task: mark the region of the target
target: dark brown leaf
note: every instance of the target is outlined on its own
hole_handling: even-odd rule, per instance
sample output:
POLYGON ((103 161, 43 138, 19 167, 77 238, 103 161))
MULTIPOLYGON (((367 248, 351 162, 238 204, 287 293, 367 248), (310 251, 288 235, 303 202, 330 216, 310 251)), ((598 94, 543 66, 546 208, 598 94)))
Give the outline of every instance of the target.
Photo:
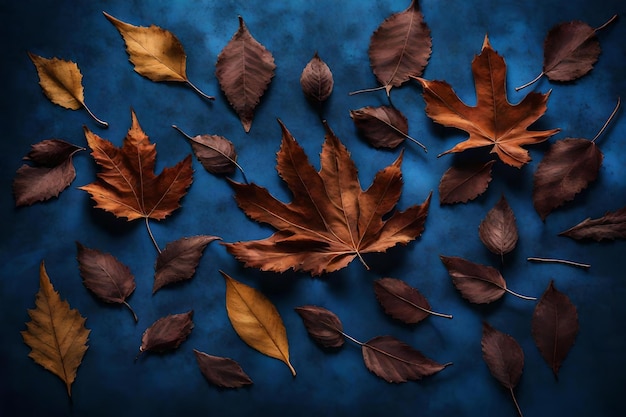
POLYGON ((142 343, 140 349, 140 354, 143 352, 164 352, 175 349, 184 341, 185 341, 191 332, 194 325, 192 321, 193 313, 193 309, 185 313, 173 314, 160 318, 144 331, 142 338, 142 343))
POLYGON ((573 345, 579 329, 577 309, 568 296, 556 289, 552 280, 535 307, 532 320, 532 335, 541 354, 557 377, 562 363, 573 345))
POLYGON ((504 279, 498 270, 492 267, 474 263, 459 257, 452 257, 440 256, 443 263, 452 279, 454 285, 461 293, 464 298, 473 303, 483 304, 484 303, 490 303, 502 297, 506 291, 520 298, 530 300, 534 300, 535 298, 524 296, 516 293, 507 288, 506 283, 504 279))
POLYGON ((123 304, 131 311, 136 323, 138 318, 126 300, 133 292, 136 287, 134 276, 128 267, 122 263, 109 253, 105 253, 98 250, 88 248, 76 241, 77 251, 77 259, 83 284, 99 298, 108 303, 123 304))
POLYGON ((343 346, 345 339, 343 333, 343 327, 339 318, 332 312, 322 307, 308 305, 306 306, 296 307, 295 310, 301 317, 307 331, 314 341, 324 347, 331 348, 337 348, 343 346))
POLYGON ((429 28, 425 22, 417 0, 412 0, 408 8, 402 12, 396 13, 386 18, 371 36, 368 53, 372 70, 380 84, 384 86, 388 95, 393 87, 398 87, 405 82, 412 76, 416 77, 421 75, 430 58, 432 42, 429 28))
POLYGON ((441 205, 447 204, 464 203, 474 199, 480 195, 487 189, 488 185, 492 178, 491 171, 495 160, 491 160, 484 164, 475 164, 459 166, 453 165, 445 172, 440 181, 439 187, 440 201, 441 205))
POLYGON ((310 100, 321 104, 322 102, 326 101, 332 92, 334 84, 332 72, 328 66, 319 56, 317 52, 315 52, 314 56, 304 68, 300 79, 300 83, 305 96, 310 100))
POLYGON ((216 65, 216 77, 227 99, 238 115, 246 132, 250 131, 255 110, 261 98, 271 81, 276 67, 272 54, 250 34, 241 16, 239 16, 239 29, 220 53, 216 65))
POLYGON ((199 351, 194 348, 194 353, 200 370, 206 379, 211 383, 217 386, 225 388, 239 388, 253 383, 249 376, 243 370, 237 362, 229 358, 214 356, 199 351))
POLYGON ((153 287, 153 294, 164 286, 177 282, 191 279, 193 276, 206 246, 213 241, 219 239, 219 237, 203 235, 186 238, 182 238, 167 244, 163 251, 158 255, 155 267, 155 275, 153 287))
POLYGON ((416 289, 401 280, 393 278, 383 278, 378 280, 374 281, 374 288, 375 294, 385 313, 394 318, 408 324, 412 324, 420 322, 431 314, 452 319, 452 316, 433 312, 427 299, 416 289))
POLYGON ((513 391, 517 385, 521 377, 524 365, 524 354, 522 349, 515 339, 509 335, 499 331, 484 321, 481 341, 483 357, 491 373, 503 386, 509 390, 520 415, 522 415, 513 391))
POLYGON ((593 239, 597 241, 605 240, 626 239, 626 206, 614 212, 608 212, 602 217, 595 219, 587 218, 578 224, 567 230, 558 234, 561 236, 566 236, 576 240, 589 239, 593 239))
POLYGON ((356 127, 366 140, 373 146, 377 148, 395 148, 403 142, 408 137, 424 149, 426 148, 414 139, 408 136, 408 122, 405 116, 398 110, 389 106, 384 106, 374 107, 368 106, 359 109, 350 111, 350 115, 356 127))
POLYGON ((440 371, 450 364, 440 364, 426 357, 422 353, 403 342, 390 336, 379 336, 370 340, 362 345, 362 353, 365 365, 374 374, 390 383, 400 383, 409 380, 418 380, 423 377, 432 375, 440 371))
POLYGON ((44 201, 57 196, 74 181, 76 175, 72 160, 73 155, 77 152, 85 149, 64 141, 56 139, 48 139, 31 146, 31 151, 23 158, 32 162, 33 166, 24 164, 17 171, 13 183, 13 190, 16 206, 22 206, 31 205, 39 201, 44 201))
POLYGON ((514 214, 503 194, 498 202, 487 214, 479 226, 479 236, 484 245, 492 252, 502 256, 512 251, 516 246, 518 239, 518 231, 514 214))

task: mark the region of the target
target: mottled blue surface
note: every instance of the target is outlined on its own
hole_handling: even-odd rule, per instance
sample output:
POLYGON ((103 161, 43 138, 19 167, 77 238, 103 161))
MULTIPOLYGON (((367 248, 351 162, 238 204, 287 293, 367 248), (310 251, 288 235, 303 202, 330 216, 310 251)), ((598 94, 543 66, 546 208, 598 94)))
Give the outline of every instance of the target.
MULTIPOLYGON (((435 157, 467 136, 461 131, 439 127, 426 118, 420 88, 412 83, 392 92, 393 103, 409 118, 410 133, 429 148, 428 154, 407 142, 403 167, 405 185, 399 208, 423 201, 432 189, 433 201, 423 237, 405 247, 367 257, 369 272, 357 260, 344 270, 316 279, 300 274, 270 274, 244 268, 217 243, 208 246, 193 281, 151 294, 155 251, 141 222, 128 223, 93 207, 89 196, 76 188, 94 181, 96 168, 86 151, 75 156, 77 179, 58 199, 16 210, 10 184, 31 144, 53 137, 84 145, 83 124, 118 145, 129 127, 131 106, 158 150, 157 170, 176 163, 191 151, 187 143, 170 126, 174 123, 191 134, 220 134, 234 142, 248 177, 287 202, 290 196, 273 169, 281 135, 276 119, 280 118, 304 147, 316 167, 323 136, 322 126, 300 90, 299 75, 315 51, 328 63, 335 77, 335 89, 324 109, 324 117, 353 154, 363 186, 368 186, 376 171, 390 163, 400 152, 371 149, 357 134, 348 110, 387 102, 383 92, 348 97, 350 91, 375 86, 367 55, 370 35, 386 16, 405 9, 409 1, 340 1, 44 1, 4 1, 0 7, 2 47, 0 218, 2 222, 0 249, 0 416, 279 416, 516 416, 509 393, 492 378, 480 354, 481 321, 485 321, 517 338, 526 355, 524 374, 515 393, 526 416, 625 416, 626 362, 626 319, 625 242, 579 243, 556 234, 589 216, 596 217, 626 205, 626 123, 623 110, 598 142, 605 156, 599 179, 571 203, 541 221, 531 203, 532 176, 548 145, 532 146, 533 162, 519 171, 496 163, 493 181, 485 195, 465 205, 439 207, 437 181, 457 156, 435 157), (508 295, 489 306, 472 305, 460 298, 438 256, 462 256, 480 263, 499 266, 499 258, 489 253, 478 240, 477 225, 503 193, 516 214, 521 235, 517 249, 506 257, 503 273, 511 289, 539 297, 552 279, 579 309, 580 333, 556 380, 535 346, 529 331, 534 303, 508 295), (38 288, 38 265, 43 259, 56 290, 86 317, 91 339, 69 400, 59 379, 32 361, 20 335, 38 288), (328 353, 312 343, 293 307, 315 303, 337 312, 347 333, 361 340, 387 334, 400 338, 434 359, 455 364, 423 381, 394 385, 377 378, 366 369, 356 344, 328 353), (237 29, 237 16, 242 15, 253 35, 273 53, 278 68, 257 112, 248 135, 220 92, 214 73, 215 58, 237 29), (286 323, 295 378, 284 364, 248 348, 233 331, 224 309, 224 285, 219 269, 264 292, 276 305, 286 323), (133 72, 118 32, 102 15, 103 10, 134 25, 155 24, 174 32, 186 48, 189 80, 218 99, 208 103, 183 85, 154 83, 133 72), (75 258, 75 241, 113 254, 132 269, 138 285, 129 302, 140 317, 137 325, 124 308, 103 304, 82 286, 75 258), (83 70, 86 101, 94 113, 111 124, 107 130, 99 128, 84 111, 70 111, 49 103, 42 93, 27 52, 73 60, 83 70), (415 326, 402 325, 384 315, 374 297, 371 281, 384 276, 400 278, 420 289, 436 310, 455 315, 453 321, 433 317, 415 326), (144 356, 134 363, 143 330, 158 317, 195 309, 193 334, 175 353, 144 356), (256 383, 251 387, 230 392, 208 385, 197 368, 192 348, 237 360, 256 383), (529 264, 527 256, 560 257, 593 264, 589 272, 561 265, 529 264)), ((553 24, 580 18, 596 28, 616 13, 626 14, 623 0, 582 1, 422 0, 422 8, 433 35, 433 53, 423 77, 447 80, 468 105, 476 102, 470 61, 480 50, 485 33, 508 64, 509 101, 516 103, 528 92, 512 90, 541 71, 543 38, 553 24)), ((626 22, 618 21, 598 34, 604 52, 592 73, 578 81, 559 85, 542 78, 534 91, 552 91, 546 114, 535 126, 563 130, 549 142, 567 137, 594 137, 620 97, 626 98, 626 22)), ((176 214, 152 227, 159 245, 192 234, 215 234, 227 242, 267 237, 272 231, 249 220, 236 206, 226 180, 207 174, 196 160, 194 182, 176 214)))

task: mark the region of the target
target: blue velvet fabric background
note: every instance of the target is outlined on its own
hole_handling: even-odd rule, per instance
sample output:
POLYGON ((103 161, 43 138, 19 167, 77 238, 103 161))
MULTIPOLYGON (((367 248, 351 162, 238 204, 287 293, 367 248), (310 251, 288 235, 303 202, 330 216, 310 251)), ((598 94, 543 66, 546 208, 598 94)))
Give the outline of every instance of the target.
MULTIPOLYGON (((468 204, 440 207, 437 188, 440 177, 457 156, 435 157, 466 137, 465 132, 436 125, 426 117, 420 87, 413 82, 392 91, 393 104, 409 118, 410 134, 428 146, 428 153, 407 141, 402 169, 405 183, 399 209, 421 202, 433 191, 433 200, 423 236, 407 246, 366 257, 370 271, 356 261, 343 270, 316 279, 300 273, 272 274, 244 268, 216 242, 207 247, 193 281, 151 293, 156 253, 141 221, 129 223, 93 207, 88 194, 76 188, 94 181, 97 168, 87 151, 75 155, 76 181, 55 200, 15 209, 11 189, 14 174, 31 144, 55 137, 84 146, 83 124, 119 146, 129 126, 131 107, 157 148, 157 172, 190 154, 190 147, 170 125, 175 124, 191 134, 221 134, 234 142, 248 178, 287 202, 291 196, 273 168, 280 141, 279 117, 318 167, 324 128, 303 95, 298 81, 302 70, 316 50, 333 72, 336 87, 322 114, 355 159, 363 188, 369 185, 376 171, 390 164, 400 152, 373 149, 357 134, 348 110, 388 103, 383 92, 348 96, 348 92, 377 85, 366 56, 371 34, 385 18, 408 7, 409 0, 381 0, 57 1, 4 1, 0 7, 2 50, 0 217, 2 223, 0 249, 0 416, 316 416, 516 416, 509 394, 489 373, 480 350, 482 320, 515 337, 525 352, 525 370, 515 394, 526 416, 625 416, 626 368, 626 242, 580 243, 556 234, 588 217, 597 217, 626 205, 626 119, 622 109, 598 143, 605 156, 598 180, 574 200, 542 222, 532 206, 532 176, 549 144, 529 147, 534 161, 520 170, 497 163, 488 192, 468 204), (551 281, 577 305, 581 330, 556 380, 535 346, 529 329, 535 303, 508 295, 488 306, 472 305, 459 296, 438 256, 463 256, 475 262, 498 266, 501 260, 487 251, 478 239, 477 226, 503 193, 514 211, 520 231, 519 245, 505 260, 503 274, 512 290, 539 298, 551 281), (86 317, 91 339, 69 401, 61 380, 32 361, 20 335, 39 286, 38 267, 43 259, 56 290, 86 317), (339 315, 347 333, 363 341, 378 335, 393 335, 438 361, 455 363, 438 374, 418 382, 391 385, 366 370, 358 346, 349 343, 337 352, 322 351, 309 337, 293 308, 307 304, 322 305, 339 315), (218 86, 214 73, 217 56, 238 28, 237 16, 242 15, 252 34, 273 53, 277 66, 275 77, 258 107, 250 134, 245 133, 218 86), (233 330, 225 313, 225 286, 219 270, 262 291, 278 307, 287 328, 295 379, 285 365, 248 347, 233 330), (102 10, 133 25, 157 25, 173 32, 185 46, 189 79, 217 100, 208 102, 183 85, 152 82, 134 73, 118 31, 102 16, 102 10), (136 278, 138 288, 128 300, 140 318, 136 325, 125 308, 104 304, 83 287, 77 266, 75 242, 110 253, 129 266, 136 278), (46 100, 27 52, 76 61, 82 71, 87 105, 111 127, 100 129, 84 111, 68 111, 46 100), (432 317, 415 326, 403 325, 384 315, 373 294, 372 281, 385 276, 403 279, 420 290, 436 310, 455 315, 453 320, 432 317), (175 353, 144 356, 134 363, 143 330, 159 317, 194 309, 194 331, 175 353), (221 390, 209 385, 199 373, 192 348, 237 360, 255 383, 241 390, 221 390), (527 263, 528 256, 564 258, 593 264, 588 271, 561 265, 527 263)), ((505 0, 421 0, 422 10, 432 31, 433 53, 423 77, 447 80, 466 104, 476 103, 470 60, 480 51, 485 34, 506 61, 509 101, 516 104, 531 89, 515 92, 513 88, 533 78, 542 68, 544 36, 554 24, 578 18, 597 28, 615 13, 626 15, 626 4, 621 0, 505 0)), ((575 83, 559 84, 542 79, 532 89, 551 93, 547 112, 533 128, 562 128, 548 143, 567 137, 593 138, 613 109, 618 97, 626 98, 626 22, 620 20, 598 33, 603 52, 593 71, 575 83)), ((268 237, 273 231, 248 219, 237 207, 227 180, 208 174, 194 158, 194 182, 174 215, 151 226, 159 244, 198 234, 218 235, 226 242, 268 237)))

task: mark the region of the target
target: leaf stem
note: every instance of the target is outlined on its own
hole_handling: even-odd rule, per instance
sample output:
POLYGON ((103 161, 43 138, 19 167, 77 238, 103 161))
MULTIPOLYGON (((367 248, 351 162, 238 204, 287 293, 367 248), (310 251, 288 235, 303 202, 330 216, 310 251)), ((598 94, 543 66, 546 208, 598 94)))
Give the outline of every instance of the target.
POLYGON ((360 253, 360 252, 357 251, 356 254, 361 263, 362 263, 367 270, 370 270, 370 268, 362 257, 360 253))
POLYGON ((586 269, 588 269, 592 266, 589 264, 581 263, 567 260, 548 258, 529 257, 528 256, 527 261, 538 262, 555 263, 559 263, 586 269))
POLYGON ((509 387, 509 390, 511 394, 512 398, 517 410, 520 417, 523 417, 523 415, 516 398, 512 387, 509 387))
POLYGON ((215 97, 211 96, 208 95, 203 92, 188 80, 186 80, 186 83, 200 95, 206 99, 209 100, 215 100, 215 97))
POLYGON ((130 305, 125 301, 123 301, 123 303, 130 311, 133 316, 136 324, 138 322, 138 318, 136 314, 130 305))
POLYGON ((522 295, 513 291, 508 288, 504 288, 505 291, 515 296, 525 300, 536 300, 536 297, 533 297, 522 295))
POLYGON ((590 142, 594 143, 598 137, 602 134, 614 117, 620 107, 621 103, 621 99, 622 98, 618 97, 616 106, 615 107, 611 114, 603 126, 594 137, 590 142))
POLYGON ((349 92, 348 95, 350 96, 363 93, 379 91, 380 90, 386 89, 386 86, 380 86, 378 87, 370 88, 349 92))
POLYGON ((147 217, 145 217, 145 223, 147 231, 156 249, 159 254, 161 253, 161 251, 155 239, 150 227, 149 222, 149 218, 147 217))
POLYGON ((537 77, 523 85, 515 88, 515 91, 519 91, 533 84, 539 80, 544 74, 543 70, 537 77))
POLYGON ((333 329, 343 335, 343 336, 356 344, 358 344, 359 346, 363 346, 366 344, 362 342, 361 342, 333 326, 332 327, 333 329))
POLYGON ((615 14, 605 23, 599 27, 594 30, 594 31, 598 31, 603 29, 614 21, 619 17, 617 16, 619 15, 615 14))
POLYGON ((106 128, 108 128, 109 124, 105 121, 102 120, 95 116, 95 114, 89 109, 85 103, 82 103, 83 106, 90 116, 98 123, 102 126, 106 128))

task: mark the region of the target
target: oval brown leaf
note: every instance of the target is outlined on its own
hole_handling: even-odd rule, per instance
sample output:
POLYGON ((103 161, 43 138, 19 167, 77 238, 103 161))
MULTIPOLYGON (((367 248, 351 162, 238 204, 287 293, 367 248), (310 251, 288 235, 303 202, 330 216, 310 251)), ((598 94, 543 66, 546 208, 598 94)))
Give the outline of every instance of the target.
POLYGON ((317 343, 326 348, 337 348, 343 346, 345 339, 343 332, 343 327, 339 318, 332 312, 322 307, 308 305, 306 306, 296 307, 295 311, 299 314, 308 333, 313 339, 317 343))
POLYGON ((554 372, 555 377, 558 377, 558 373, 562 363, 574 343, 579 329, 577 309, 568 296, 556 289, 552 280, 534 309, 532 321, 532 336, 542 356, 554 372))
POLYGON ((499 271, 493 267, 477 264, 460 257, 448 257, 440 255, 442 261, 452 279, 454 285, 461 293, 464 298, 473 303, 483 304, 484 303, 490 303, 502 297, 506 291, 520 298, 530 300, 534 300, 535 298, 521 295, 514 292, 507 288, 506 283, 499 271))
POLYGON ((272 54, 250 34, 241 16, 239 16, 239 29, 220 53, 216 65, 216 76, 221 88, 230 104, 238 115, 244 128, 245 132, 249 132, 251 127, 255 109, 259 103, 261 98, 271 81, 276 67, 272 54))
POLYGON ((226 282, 226 308, 229 319, 234 329, 243 341, 256 350, 270 357, 280 360, 286 364, 295 377, 296 372, 289 360, 289 346, 285 327, 277 309, 261 292, 232 278, 220 270, 226 282))
POLYGON ((320 104, 328 99, 333 90, 334 82, 332 72, 328 66, 319 56, 317 52, 315 52, 314 56, 307 64, 303 70, 301 75, 300 82, 304 95, 310 100, 320 104))
POLYGON ((474 164, 458 166, 454 165, 449 168, 443 175, 439 183, 440 205, 449 204, 464 203, 475 198, 484 193, 492 179, 491 171, 495 160, 491 160, 483 164, 474 164))
POLYGON ((403 142, 407 138, 412 140, 424 149, 426 148, 414 139, 408 136, 408 122, 405 116, 398 110, 389 106, 382 106, 376 107, 368 106, 355 110, 350 110, 350 115, 355 125, 359 131, 370 144, 377 148, 395 148, 403 142))
POLYGON ((518 231, 514 214, 503 194, 500 199, 481 222, 479 226, 479 236, 484 245, 493 253, 502 256, 512 251, 516 246, 518 239, 518 231))
POLYGON ((576 240, 591 239, 598 241, 605 240, 626 239, 626 206, 614 212, 609 212, 599 218, 595 219, 587 218, 578 224, 567 230, 558 234, 561 236, 566 236, 576 240))
POLYGON ((426 376, 432 375, 442 370, 452 363, 440 364, 426 357, 422 353, 403 342, 391 336, 378 336, 361 345, 365 366, 374 374, 390 383, 401 383, 410 380, 418 380, 426 376))
POLYGON ((517 385, 521 377, 524 365, 524 354, 522 349, 515 339, 509 335, 499 331, 484 321, 483 325, 481 342, 483 357, 492 375, 497 380, 509 391, 521 417, 522 414, 514 394, 514 389, 517 385))
POLYGON ((102 252, 98 250, 88 248, 76 241, 77 251, 77 259, 81 276, 85 286, 99 298, 108 303, 123 304, 130 310, 136 323, 138 319, 135 313, 126 300, 133 292, 136 288, 135 279, 129 268, 118 260, 111 254, 102 252))
POLYGON ((32 162, 34 166, 23 164, 16 172, 12 186, 16 206, 22 206, 31 205, 39 201, 44 201, 56 197, 72 183, 76 176, 75 169, 72 162, 73 155, 77 152, 85 149, 64 141, 56 139, 48 139, 31 146, 31 151, 23 158, 32 162))
POLYGON ((388 96, 392 87, 397 87, 409 80, 411 76, 420 76, 428 62, 431 52, 432 41, 429 28, 425 22, 417 0, 412 0, 408 8, 402 12, 393 14, 386 19, 382 23, 374 32, 371 38, 368 53, 372 70, 380 84, 384 85, 388 96))
POLYGON ((537 212, 543 220, 556 208, 571 200, 597 178, 603 159, 603 154, 594 142, 586 139, 568 138, 554 142, 548 150, 539 164, 533 178, 533 204, 537 212))
POLYGON ((374 289, 376 297, 386 314, 396 319, 408 324, 418 323, 430 315, 435 315, 447 318, 452 318, 452 316, 433 312, 427 299, 416 289, 401 280, 393 278, 384 278, 374 281, 374 289))
POLYGON ((217 386, 225 388, 239 388, 244 386, 253 384, 252 380, 243 370, 237 362, 229 358, 220 357, 207 354, 193 349, 200 371, 209 382, 217 386))
POLYGON ((191 279, 195 272, 204 250, 209 243, 220 238, 215 236, 201 235, 187 238, 182 238, 167 244, 163 251, 158 254, 157 260, 155 266, 155 274, 153 288, 153 294, 161 288, 165 286, 173 283, 191 279))
POLYGON ((163 317, 156 321, 144 331, 142 338, 142 343, 140 349, 140 353, 149 351, 161 353, 178 348, 181 343, 186 340, 194 326, 192 319, 193 315, 193 309, 185 313, 174 314, 163 317))

